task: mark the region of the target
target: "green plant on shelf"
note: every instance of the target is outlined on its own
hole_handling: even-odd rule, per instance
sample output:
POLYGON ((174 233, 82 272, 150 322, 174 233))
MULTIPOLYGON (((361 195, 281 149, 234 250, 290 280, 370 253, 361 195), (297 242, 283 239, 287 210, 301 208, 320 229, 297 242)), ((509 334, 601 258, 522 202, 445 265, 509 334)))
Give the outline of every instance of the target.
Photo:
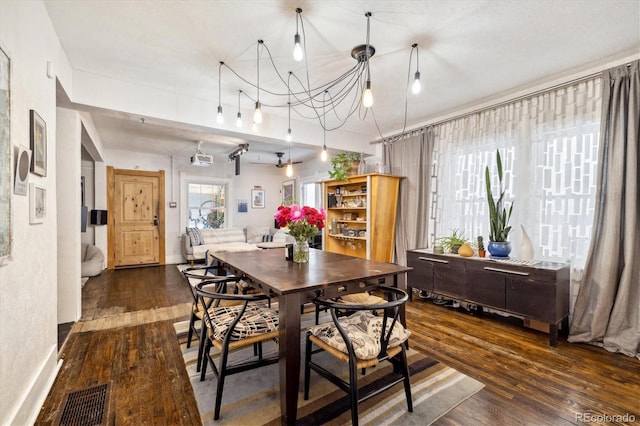
POLYGON ((334 169, 328 171, 329 176, 333 179, 341 181, 346 181, 348 178, 349 172, 355 161, 360 160, 360 154, 355 152, 344 152, 334 156, 331 160, 332 165, 334 169))
POLYGON ((450 253, 457 254, 457 249, 463 244, 467 242, 464 235, 464 232, 457 229, 452 229, 450 235, 442 237, 436 239, 436 243, 441 245, 445 251, 450 253))

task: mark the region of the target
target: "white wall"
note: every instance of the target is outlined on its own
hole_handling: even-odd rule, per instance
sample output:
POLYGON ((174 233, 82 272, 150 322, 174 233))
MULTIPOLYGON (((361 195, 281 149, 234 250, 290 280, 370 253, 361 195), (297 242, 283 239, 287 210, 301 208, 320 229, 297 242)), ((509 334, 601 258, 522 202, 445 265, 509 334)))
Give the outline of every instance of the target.
POLYGON ((12 144, 29 146, 29 110, 34 109, 46 123, 48 168, 46 178, 30 174, 29 181, 46 187, 46 217, 43 224, 29 224, 29 197, 12 195, 12 255, 8 263, 0 268, 0 424, 29 424, 34 421, 57 371, 57 266, 56 163, 56 80, 46 77, 47 61, 53 62, 56 73, 62 81, 70 81, 71 70, 54 31, 43 3, 39 1, 4 1, 0 2, 0 45, 10 58, 11 120, 10 133, 12 144))
POLYGON ((56 154, 57 172, 56 186, 60 189, 57 193, 57 208, 58 220, 57 227, 58 271, 57 275, 58 285, 58 296, 57 323, 77 322, 81 315, 81 282, 80 255, 81 251, 80 212, 81 201, 80 180, 81 173, 80 166, 81 126, 80 116, 78 112, 62 108, 57 108, 57 145, 56 154))

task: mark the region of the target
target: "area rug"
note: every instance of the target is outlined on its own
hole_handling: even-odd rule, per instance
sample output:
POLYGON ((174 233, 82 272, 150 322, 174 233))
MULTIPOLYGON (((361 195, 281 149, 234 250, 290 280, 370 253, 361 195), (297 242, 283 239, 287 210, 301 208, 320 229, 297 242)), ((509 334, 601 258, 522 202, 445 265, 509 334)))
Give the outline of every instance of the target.
MULTIPOLYGON (((414 408, 414 413, 408 413, 403 385, 399 384, 391 390, 359 404, 360 425, 400 424, 405 425, 429 425, 483 388, 483 384, 410 348, 408 352, 414 408)), ((197 351, 198 341, 192 342, 191 348, 186 348, 186 338, 189 322, 181 322, 174 325, 197 402, 203 425, 280 425, 280 414, 278 368, 277 364, 226 377, 220 419, 213 422, 213 409, 215 397, 216 378, 209 367, 204 381, 200 382, 200 374, 196 372, 197 351)), ((325 379, 312 372, 311 379, 310 398, 307 402, 303 398, 303 376, 302 370, 299 391, 297 425, 348 425, 351 419, 350 404, 347 394, 325 379)), ((390 363, 385 363, 377 367, 368 369, 366 375, 359 377, 359 386, 384 380, 391 371, 390 363)), ((231 357, 232 363, 252 354, 252 349, 234 353, 231 357)), ((333 358, 325 354, 319 354, 313 357, 326 355, 325 362, 332 364, 330 368, 342 368, 348 374, 342 363, 333 363, 333 358)), ((264 349, 267 355, 278 349, 270 342, 264 349)), ((303 328, 306 321, 303 316, 303 328)))

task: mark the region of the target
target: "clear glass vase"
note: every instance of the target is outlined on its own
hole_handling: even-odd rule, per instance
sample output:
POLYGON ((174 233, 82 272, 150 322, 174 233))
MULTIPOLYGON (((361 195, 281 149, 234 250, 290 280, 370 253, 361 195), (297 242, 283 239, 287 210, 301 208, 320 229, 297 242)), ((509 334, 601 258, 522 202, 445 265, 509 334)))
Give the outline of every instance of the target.
POLYGON ((293 251, 293 261, 297 263, 309 263, 309 248, 308 239, 302 240, 296 240, 294 244, 293 251))

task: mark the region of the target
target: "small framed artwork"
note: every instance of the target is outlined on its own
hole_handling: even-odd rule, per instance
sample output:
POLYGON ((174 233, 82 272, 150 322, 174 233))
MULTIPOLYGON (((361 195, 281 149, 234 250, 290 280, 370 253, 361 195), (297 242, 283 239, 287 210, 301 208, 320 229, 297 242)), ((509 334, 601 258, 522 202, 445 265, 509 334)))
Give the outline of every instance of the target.
POLYGON ((252 208, 264 208, 265 206, 265 191, 262 189, 252 189, 251 192, 251 204, 252 208))
POLYGON ((289 180, 282 183, 282 205, 292 205, 295 201, 295 180, 289 180))
POLYGON ((46 124, 42 118, 33 110, 30 110, 30 139, 32 155, 31 166, 31 172, 41 176, 46 176, 47 168, 47 152, 46 129, 46 124))
POLYGON ((248 211, 248 200, 244 199, 238 199, 237 202, 237 212, 240 213, 247 213, 248 211))
POLYGON ((43 223, 46 215, 46 189, 38 184, 29 183, 30 205, 29 222, 32 224, 43 223))

